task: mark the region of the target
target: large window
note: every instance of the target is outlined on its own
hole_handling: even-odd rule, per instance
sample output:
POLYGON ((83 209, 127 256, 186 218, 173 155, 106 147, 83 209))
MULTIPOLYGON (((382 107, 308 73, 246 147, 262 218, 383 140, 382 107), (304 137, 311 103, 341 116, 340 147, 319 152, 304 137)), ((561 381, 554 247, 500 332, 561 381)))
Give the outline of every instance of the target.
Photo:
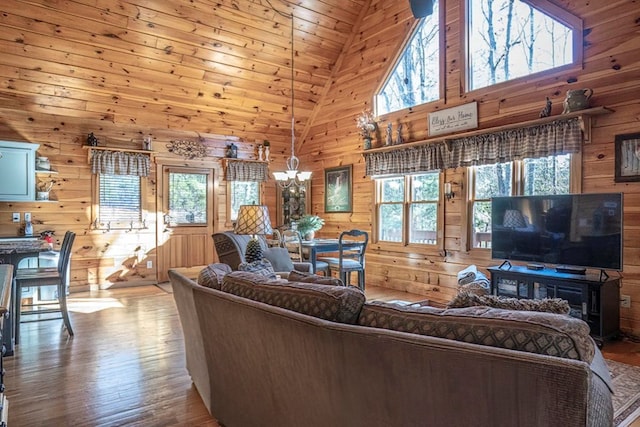
POLYGON ((122 228, 140 228, 142 221, 141 192, 141 177, 132 175, 120 175, 100 174, 98 177, 98 200, 97 213, 94 224, 95 228, 105 228, 109 229, 122 228))
POLYGON ((230 181, 228 186, 229 202, 229 217, 232 222, 236 220, 241 205, 249 205, 260 204, 260 182, 252 181, 230 181))
POLYGON ((546 0, 467 0, 468 76, 469 91, 517 78, 579 62, 581 57, 580 53, 581 21, 546 0))
POLYGON ((382 88, 376 96, 376 111, 377 115, 385 114, 440 99, 440 47, 439 2, 434 0, 433 5, 433 13, 420 21, 382 88))
POLYGON ((435 245, 437 241, 438 217, 438 206, 440 195, 440 172, 430 172, 422 174, 410 175, 402 177, 381 178, 376 180, 376 198, 378 225, 378 241, 429 244, 435 245))
POLYGON ((491 198, 501 196, 553 194, 568 194, 571 190, 571 170, 572 156, 567 154, 541 158, 479 166, 470 168, 470 200, 471 236, 472 246, 489 248, 491 244, 491 198))

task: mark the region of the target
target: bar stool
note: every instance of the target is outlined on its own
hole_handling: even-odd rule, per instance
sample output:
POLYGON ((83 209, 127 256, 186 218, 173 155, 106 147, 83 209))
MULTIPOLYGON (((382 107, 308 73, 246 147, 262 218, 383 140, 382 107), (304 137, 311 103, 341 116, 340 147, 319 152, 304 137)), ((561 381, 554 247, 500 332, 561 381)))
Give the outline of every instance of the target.
MULTIPOLYGON (((17 269, 15 278, 16 288, 16 296, 14 304, 14 310, 16 318, 15 335, 15 343, 19 344, 19 335, 21 315, 40 314, 59 312, 69 335, 73 337, 73 332, 68 313, 66 294, 66 283, 68 267, 70 260, 72 246, 75 238, 75 233, 67 231, 64 236, 57 267, 46 267, 17 269), (57 308, 38 309, 25 312, 21 312, 21 297, 23 288, 32 287, 41 287, 44 286, 57 286, 58 299, 57 308)), ((56 303, 33 304, 37 306, 56 305, 56 303)), ((44 319, 38 319, 33 321, 49 320, 58 319, 56 318, 48 318, 44 319)))

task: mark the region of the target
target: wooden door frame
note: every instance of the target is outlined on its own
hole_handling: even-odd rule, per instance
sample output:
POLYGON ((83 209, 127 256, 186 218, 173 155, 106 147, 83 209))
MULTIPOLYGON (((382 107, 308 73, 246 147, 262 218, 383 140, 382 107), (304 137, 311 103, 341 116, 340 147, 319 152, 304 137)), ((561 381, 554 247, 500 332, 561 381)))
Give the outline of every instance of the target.
MULTIPOLYGON (((161 260, 160 248, 165 242, 164 236, 165 232, 164 213, 164 209, 165 201, 168 195, 168 188, 165 179, 165 168, 178 168, 207 170, 211 172, 212 178, 208 185, 207 194, 212 196, 207 197, 208 224, 206 224, 207 230, 207 234, 212 235, 215 229, 218 220, 215 190, 219 185, 219 165, 217 161, 213 160, 201 160, 171 159, 155 157, 156 169, 156 250, 156 275, 160 283, 168 280, 166 270, 163 275, 161 268, 164 268, 164 260, 161 260)), ((213 239, 207 244, 207 258, 213 259, 215 251, 213 245, 213 239)))

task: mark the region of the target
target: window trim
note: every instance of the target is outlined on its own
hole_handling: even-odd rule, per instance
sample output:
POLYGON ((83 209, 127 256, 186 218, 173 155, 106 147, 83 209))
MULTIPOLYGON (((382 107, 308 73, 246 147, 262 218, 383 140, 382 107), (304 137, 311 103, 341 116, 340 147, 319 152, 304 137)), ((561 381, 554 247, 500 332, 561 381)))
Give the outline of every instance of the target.
POLYGON ((445 175, 443 171, 423 171, 411 174, 380 176, 372 177, 373 193, 375 196, 374 200, 373 219, 373 229, 372 238, 373 242, 399 248, 402 247, 421 248, 438 251, 444 250, 444 242, 445 238, 444 233, 445 198, 444 193, 445 175), (411 205, 414 204, 411 200, 412 182, 412 176, 428 174, 430 173, 438 173, 438 197, 436 202, 428 202, 436 204, 437 213, 436 232, 436 244, 410 242, 410 223, 411 205), (403 226, 401 234, 401 241, 397 242, 382 240, 379 232, 380 226, 380 218, 381 194, 382 188, 380 180, 393 178, 404 178, 404 197, 402 203, 403 226))
POLYGON ((446 41, 444 28, 446 3, 445 0, 438 0, 439 3, 438 8, 439 41, 438 42, 440 53, 438 68, 439 72, 439 98, 424 104, 420 104, 380 115, 377 100, 377 96, 384 87, 397 66, 398 62, 415 34, 419 25, 423 22, 424 18, 416 19, 414 23, 408 27, 408 31, 404 34, 404 38, 395 54, 391 59, 390 63, 391 65, 382 76, 380 82, 373 93, 372 103, 375 116, 382 116, 386 117, 396 115, 418 107, 440 102, 446 98, 446 57, 446 41))
POLYGON ((563 74, 571 70, 582 70, 584 65, 583 20, 547 0, 519 0, 526 4, 571 28, 574 33, 572 44, 574 55, 573 61, 569 64, 519 77, 492 85, 474 89, 470 89, 469 54, 469 32, 468 23, 470 22, 468 2, 474 0, 464 0, 460 12, 460 45, 461 49, 460 54, 461 66, 460 70, 461 78, 461 96, 476 92, 480 93, 500 90, 505 84, 521 84, 525 82, 530 85, 532 79, 535 80, 563 74))

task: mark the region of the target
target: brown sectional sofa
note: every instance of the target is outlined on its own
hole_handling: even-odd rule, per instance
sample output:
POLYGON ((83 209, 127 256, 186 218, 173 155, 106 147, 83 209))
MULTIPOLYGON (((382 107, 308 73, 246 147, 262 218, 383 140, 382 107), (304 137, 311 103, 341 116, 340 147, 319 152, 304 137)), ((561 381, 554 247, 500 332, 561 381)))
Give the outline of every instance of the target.
POLYGON ((609 375, 605 362, 582 321, 558 314, 522 312, 481 307, 441 309, 365 301, 364 295, 358 288, 283 281, 270 281, 250 273, 232 272, 205 288, 175 271, 169 272, 184 334, 188 372, 210 413, 226 426, 540 426, 611 426, 613 417, 609 375))

